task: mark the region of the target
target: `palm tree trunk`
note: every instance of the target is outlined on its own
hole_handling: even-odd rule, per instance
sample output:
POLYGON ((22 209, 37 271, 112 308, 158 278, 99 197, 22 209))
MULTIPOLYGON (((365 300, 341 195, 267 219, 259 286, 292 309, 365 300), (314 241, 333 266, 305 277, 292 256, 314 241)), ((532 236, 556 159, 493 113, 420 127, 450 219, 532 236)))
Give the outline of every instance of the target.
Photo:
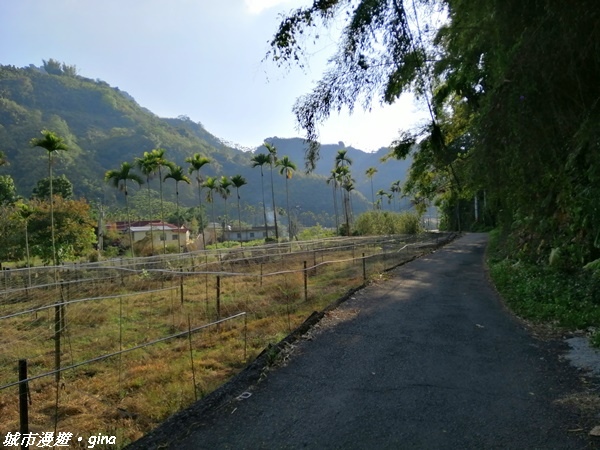
MULTIPOLYGON (((238 229, 241 230, 241 213, 240 202, 239 189, 236 189, 237 193, 238 214, 238 229)), ((241 236, 240 239, 240 246, 243 247, 243 244, 241 236)))
POLYGON ((217 231, 215 218, 214 207, 214 198, 213 201, 211 203, 212 214, 213 222, 214 240, 215 244, 215 249, 219 250, 218 249, 218 244, 217 246, 218 241, 217 236, 217 231))
POLYGON ((54 215, 53 189, 53 183, 52 176, 53 178, 52 167, 52 154, 53 153, 49 152, 49 178, 50 198, 51 232, 51 243, 52 247, 53 261, 55 278, 55 280, 57 276, 56 267, 58 264, 56 252, 55 238, 54 215))
POLYGON ((347 236, 350 236, 350 232, 349 203, 349 196, 347 192, 344 188, 342 192, 342 193, 344 201, 344 205, 346 221, 346 228, 347 226, 346 232, 347 236))
POLYGON ((179 251, 180 254, 182 250, 181 245, 181 238, 180 240, 181 234, 180 214, 179 207, 179 198, 178 187, 178 183, 176 180, 176 199, 177 217, 178 234, 177 232, 178 239, 178 243, 179 251))
POLYGON ((224 199, 224 210, 223 229, 223 240, 225 240, 225 230, 227 226, 228 217, 227 214, 227 199, 224 199))
POLYGON ((278 231, 277 217, 277 213, 276 209, 274 192, 273 171, 273 167, 271 162, 271 183, 272 197, 273 211, 274 217, 275 233, 276 239, 278 242, 279 238, 278 231))
POLYGON ((130 239, 130 243, 132 258, 135 258, 134 249, 133 234, 131 228, 130 210, 129 206, 128 193, 127 187, 126 180, 124 180, 124 191, 126 202, 127 217, 128 223, 129 235, 130 239))
POLYGON ((262 167, 261 165, 261 187, 262 191, 263 209, 264 218, 265 230, 265 240, 268 240, 268 226, 266 210, 266 206, 264 188, 264 177, 262 167))
MULTIPOLYGON (((154 246, 154 242, 153 229, 152 223, 153 219, 151 216, 150 221, 150 228, 151 246, 151 250, 153 256, 155 252, 154 246)), ((148 175, 146 179, 147 183, 148 197, 148 201, 150 201, 150 185, 149 187, 150 178, 148 175)))
POLYGON ((201 191, 201 187, 199 179, 198 182, 199 202, 200 213, 201 223, 200 225, 201 227, 202 240, 204 248, 205 250, 206 248, 206 242, 204 228, 204 224, 205 225, 202 221, 203 216, 202 215, 202 203, 201 196, 202 198, 201 191))
POLYGON ((288 180, 286 175, 286 206, 288 218, 288 238, 291 243, 292 239, 292 234, 291 219, 289 205, 289 199, 288 180))
POLYGON ((339 217, 337 203, 337 189, 334 181, 332 185, 333 190, 334 210, 335 214, 336 234, 336 236, 339 230, 339 217))
POLYGON ((375 205, 374 194, 373 181, 371 176, 370 184, 371 184, 372 197, 373 209, 375 209, 375 205))
POLYGON ((163 200, 162 177, 162 173, 160 165, 159 168, 159 179, 160 193, 161 215, 161 220, 162 232, 161 236, 163 241, 163 254, 166 254, 166 236, 164 220, 164 209, 163 200))

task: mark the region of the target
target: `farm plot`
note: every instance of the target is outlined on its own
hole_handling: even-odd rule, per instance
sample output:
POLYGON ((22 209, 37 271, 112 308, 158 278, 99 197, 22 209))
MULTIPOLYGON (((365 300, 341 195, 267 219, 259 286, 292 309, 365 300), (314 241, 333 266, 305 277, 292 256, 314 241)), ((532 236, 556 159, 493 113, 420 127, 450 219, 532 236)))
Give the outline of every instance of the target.
POLYGON ((19 385, 28 387, 28 425, 30 432, 66 431, 84 439, 100 431, 106 435, 116 435, 119 447, 138 438, 175 412, 212 391, 240 370, 270 343, 278 342, 308 317, 313 311, 322 309, 352 288, 359 286, 370 278, 422 252, 448 236, 431 234, 415 237, 343 238, 239 249, 220 253, 199 252, 159 258, 150 258, 15 271, 4 276, 0 300, 0 434, 18 431, 24 425, 19 413, 19 385), (19 382, 18 371, 19 361, 27 361, 27 380, 19 382))

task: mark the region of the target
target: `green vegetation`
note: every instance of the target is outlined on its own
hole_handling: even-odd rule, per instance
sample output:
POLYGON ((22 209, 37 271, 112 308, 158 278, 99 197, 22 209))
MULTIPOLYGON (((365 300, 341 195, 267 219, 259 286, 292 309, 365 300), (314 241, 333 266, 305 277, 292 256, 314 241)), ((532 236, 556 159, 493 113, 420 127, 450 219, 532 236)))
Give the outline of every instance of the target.
POLYGON ((357 218, 355 226, 357 234, 362 235, 383 235, 406 234, 416 234, 422 231, 422 228, 418 214, 406 212, 399 213, 395 213, 388 211, 377 210, 365 212, 357 218))
POLYGON ((10 175, 0 175, 0 204, 9 203, 14 203, 17 198, 16 188, 14 182, 14 181, 10 175))
POLYGON ((314 226, 303 229, 299 234, 298 237, 299 240, 310 240, 327 238, 336 236, 334 230, 327 229, 320 225, 319 223, 314 226))
POLYGON ((523 260, 506 258, 506 248, 499 232, 496 230, 490 233, 490 244, 488 250, 488 262, 491 276, 500 293, 514 312, 525 319, 538 323, 548 323, 564 329, 577 330, 593 329, 592 343, 600 347, 600 332, 597 328, 600 321, 600 271, 594 269, 565 272, 548 265, 539 265, 523 260))
POLYGON ((420 98, 430 114, 426 125, 403 133, 393 144, 387 159, 412 158, 412 167, 403 189, 421 213, 434 202, 442 209, 441 225, 449 229, 464 230, 498 225, 517 258, 530 263, 548 264, 551 254, 564 270, 575 270, 600 257, 600 209, 597 202, 600 197, 600 102, 600 63, 600 3, 590 0, 575 2, 500 0, 439 0, 435 1, 337 0, 311 3, 284 16, 272 40, 269 56, 280 65, 304 63, 313 39, 318 39, 320 26, 343 27, 337 50, 324 74, 311 91, 299 98, 293 110, 309 141, 308 166, 313 169, 319 155, 318 128, 334 111, 361 105, 368 109, 374 100, 391 103, 410 90, 420 98), (439 22, 438 10, 447 15, 447 20, 439 22))
POLYGON ((32 192, 32 197, 40 199, 50 199, 50 187, 52 184, 52 191, 53 195, 60 195, 62 198, 69 199, 73 197, 73 185, 64 174, 57 177, 53 177, 51 183, 48 177, 40 179, 37 183, 32 192))
MULTIPOLYGON (((27 270, 2 280, 7 290, 4 295, 3 316, 62 301, 83 300, 65 305, 61 355, 63 367, 181 333, 185 339, 177 338, 63 372, 64 390, 50 375, 31 381, 30 428, 47 430, 53 426, 56 406, 59 410, 58 427, 84 435, 102 430, 123 434, 122 442, 138 438, 171 415, 212 391, 240 370, 270 344, 278 342, 313 313, 322 309, 365 282, 360 255, 366 255, 364 268, 367 278, 378 279, 381 272, 425 250, 416 248, 400 252, 382 252, 383 242, 401 249, 404 243, 398 240, 357 238, 350 249, 346 240, 314 244, 315 254, 306 253, 310 245, 290 245, 290 252, 262 247, 254 260, 250 249, 243 260, 223 258, 218 263, 215 253, 199 258, 192 255, 177 258, 175 272, 146 270, 146 262, 125 272, 108 266, 102 274, 83 265, 65 268, 61 273, 67 288, 47 289, 45 278, 49 276, 44 269, 34 269, 36 284, 28 290, 21 289, 27 279, 27 270), (245 311, 245 316, 187 336, 187 330, 245 311), (309 266, 305 289, 303 269, 308 257, 309 266), (114 411, 128 413, 125 418, 114 411)), ((0 329, 0 341, 7 343, 0 349, 0 385, 15 382, 16 360, 27 359, 33 376, 45 373, 54 369, 54 315, 43 310, 4 318, 0 329)), ((18 428, 18 389, 0 390, 0 435, 18 428)))
POLYGON ((50 224, 52 252, 52 258, 50 261, 56 266, 59 261, 57 253, 55 238, 54 207, 53 182, 53 174, 52 170, 53 166, 54 154, 59 151, 65 151, 69 149, 62 138, 52 131, 46 130, 42 130, 43 138, 37 138, 31 139, 30 143, 31 147, 39 147, 45 149, 48 153, 48 171, 49 189, 48 193, 50 208, 50 224))
POLYGON ((0 262, 30 260, 29 256, 38 257, 45 264, 56 262, 61 263, 83 255, 88 255, 96 241, 96 236, 94 228, 96 221, 91 217, 89 204, 84 200, 69 200, 55 195, 52 207, 53 214, 51 214, 51 205, 48 201, 33 199, 27 203, 17 203, 0 206, 0 235, 2 242, 0 249, 0 262))
MULTIPOLYGON (((70 151, 55 154, 53 168, 55 180, 65 174, 73 186, 73 198, 87 198, 97 212, 101 202, 107 221, 126 220, 126 199, 119 191, 107 189, 102 180, 106 172, 118 168, 124 161, 135 165, 144 180, 148 198, 155 196, 150 191, 162 192, 164 217, 169 217, 169 201, 176 203, 176 183, 161 183, 158 172, 138 165, 138 160, 145 153, 161 147, 171 162, 186 169, 194 154, 210 159, 211 163, 203 166, 201 178, 240 175, 248 181, 240 201, 242 220, 256 226, 265 223, 251 208, 260 208, 261 185, 258 171, 253 170, 251 165, 254 154, 230 147, 208 132, 202 125, 184 116, 173 118, 160 118, 138 104, 129 94, 102 81, 79 76, 75 67, 50 59, 40 67, 19 68, 0 65, 0 138, 2 152, 0 156, 0 176, 11 176, 17 197, 30 198, 37 181, 48 177, 48 159, 43 151, 26 151, 31 138, 46 128, 61 137, 70 151)), ((299 221, 309 227, 317 222, 333 227, 331 204, 322 194, 322 177, 298 172, 289 191, 290 206, 299 205, 299 221)), ((189 206, 198 205, 197 182, 193 187, 179 182, 179 197, 182 215, 189 206)), ((289 147, 294 153, 288 156, 297 162, 305 150, 294 140, 275 140, 285 155, 289 147)), ((285 202, 285 178, 273 176, 273 196, 277 206, 285 202)), ((131 220, 161 217, 160 210, 137 209, 131 201, 131 220)), ((359 209, 367 209, 366 200, 360 195, 353 195, 353 203, 359 209)), ((225 203, 218 198, 214 205, 216 216, 224 215, 225 203)), ((0 190, 13 198, 7 179, 3 179, 0 190)), ((129 200, 133 199, 140 190, 137 186, 129 186, 129 200)), ((264 206, 272 212, 272 200, 264 206)), ((267 151, 262 146, 257 152, 267 151)))

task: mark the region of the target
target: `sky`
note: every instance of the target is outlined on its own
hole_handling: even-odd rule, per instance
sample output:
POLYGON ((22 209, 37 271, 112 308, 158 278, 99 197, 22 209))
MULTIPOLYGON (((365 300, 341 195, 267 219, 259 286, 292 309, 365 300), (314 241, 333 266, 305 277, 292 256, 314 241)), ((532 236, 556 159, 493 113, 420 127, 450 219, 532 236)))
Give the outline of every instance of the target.
MULTIPOLYGON (((32 64, 39 66, 51 58, 75 67, 81 76, 102 80, 132 95, 139 104, 161 117, 187 116, 195 122, 200 122, 212 135, 246 149, 256 148, 268 137, 303 137, 303 131, 298 129, 292 109, 297 97, 310 92, 327 66, 327 61, 335 49, 335 31, 323 32, 322 46, 312 49, 307 68, 282 69, 265 59, 269 41, 276 31, 280 14, 310 4, 311 0, 0 0, 0 64, 24 67, 32 64)), ((320 143, 340 143, 366 151, 373 151, 389 145, 399 135, 399 131, 410 129, 425 116, 423 112, 408 95, 391 106, 382 107, 375 101, 369 113, 357 108, 351 116, 346 112, 336 113, 320 127, 320 143)))

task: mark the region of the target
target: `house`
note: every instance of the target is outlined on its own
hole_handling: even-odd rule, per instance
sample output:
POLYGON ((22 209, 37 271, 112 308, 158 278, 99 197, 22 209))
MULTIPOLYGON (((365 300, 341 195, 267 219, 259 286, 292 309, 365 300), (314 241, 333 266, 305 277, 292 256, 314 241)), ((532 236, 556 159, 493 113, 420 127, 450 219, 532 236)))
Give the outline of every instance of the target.
MULTIPOLYGON (((190 243, 190 230, 183 226, 179 227, 172 224, 159 221, 135 221, 131 223, 131 231, 134 244, 135 243, 147 237, 152 237, 155 245, 162 245, 164 240, 169 245, 177 245, 180 241, 182 248, 190 243)), ((125 221, 119 221, 106 226, 124 234, 129 234, 129 223, 125 221)))
MULTIPOLYGON (((225 241, 231 241, 246 242, 254 240, 262 239, 266 239, 266 231, 264 226, 256 226, 258 227, 243 228, 239 228, 227 229, 223 231, 225 241)), ((268 226, 267 228, 269 237, 275 237, 275 226, 268 226)))

